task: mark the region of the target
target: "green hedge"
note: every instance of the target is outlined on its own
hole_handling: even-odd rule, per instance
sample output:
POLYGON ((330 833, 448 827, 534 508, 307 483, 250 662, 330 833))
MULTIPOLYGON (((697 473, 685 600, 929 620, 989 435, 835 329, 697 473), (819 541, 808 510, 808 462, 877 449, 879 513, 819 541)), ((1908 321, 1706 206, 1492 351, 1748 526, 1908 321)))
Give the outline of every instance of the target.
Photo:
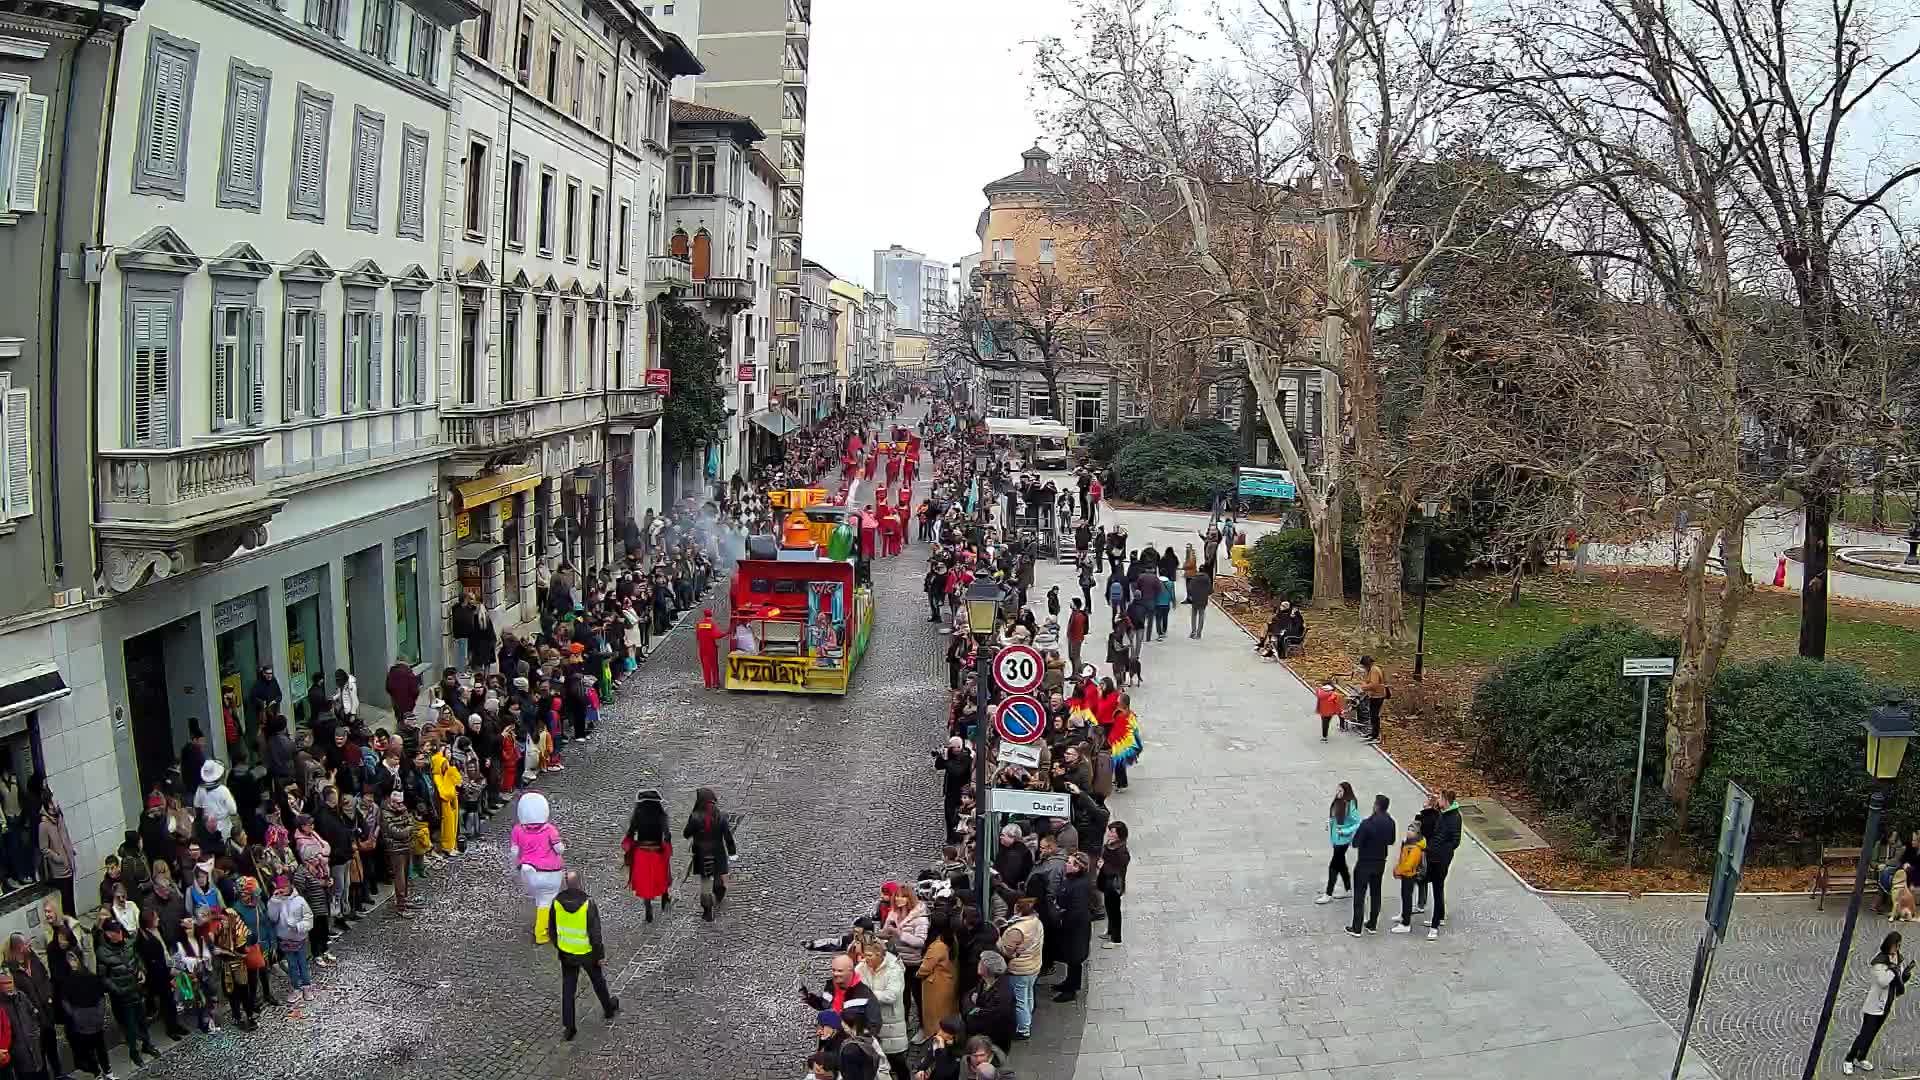
MULTIPOLYGON (((1312 596, 1315 554, 1313 534, 1310 529, 1300 528, 1269 533, 1256 542, 1248 551, 1250 577, 1255 585, 1275 599, 1290 599, 1301 603, 1312 596)), ((1358 592, 1360 585, 1359 558, 1356 545, 1345 543, 1342 550, 1343 578, 1346 592, 1358 592)))
POLYGON ((1204 509, 1211 507, 1212 497, 1233 483, 1232 467, 1237 460, 1237 438, 1226 424, 1207 422, 1179 431, 1158 430, 1138 432, 1117 451, 1112 459, 1113 493, 1116 497, 1145 503, 1204 509))

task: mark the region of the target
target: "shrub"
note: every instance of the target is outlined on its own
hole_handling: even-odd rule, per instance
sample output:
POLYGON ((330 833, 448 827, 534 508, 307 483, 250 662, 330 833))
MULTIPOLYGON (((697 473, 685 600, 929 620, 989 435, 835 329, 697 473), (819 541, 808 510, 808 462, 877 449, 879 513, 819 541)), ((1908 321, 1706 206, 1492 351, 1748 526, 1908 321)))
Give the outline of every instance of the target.
MULTIPOLYGON (((1276 599, 1304 600, 1311 597, 1315 561, 1313 535, 1311 529, 1299 528, 1269 533, 1254 544, 1248 551, 1250 576, 1255 585, 1276 599)), ((1351 533, 1343 533, 1342 564, 1344 590, 1350 594, 1358 592, 1360 585, 1360 568, 1357 546, 1347 540, 1351 533)))
POLYGON ((1128 442, 1113 459, 1114 494, 1121 498, 1150 503, 1198 508, 1210 508, 1213 496, 1233 484, 1229 461, 1219 459, 1217 440, 1211 441, 1209 435, 1183 431, 1150 431, 1128 442))
MULTIPOLYGON (((1628 831, 1639 724, 1639 687, 1620 675, 1624 657, 1676 655, 1678 642, 1623 621, 1580 628, 1549 647, 1515 656, 1479 684, 1469 712, 1479 757, 1491 767, 1523 778, 1543 805, 1578 816, 1603 833, 1624 839, 1628 831)), ((1664 754, 1665 700, 1656 694, 1648 713, 1648 742, 1642 814, 1642 836, 1655 832, 1671 812, 1661 795, 1660 778, 1664 754)))
POLYGON ((1130 442, 1149 430, 1146 421, 1129 421, 1102 425, 1090 436, 1085 447, 1087 454, 1092 460, 1104 463, 1109 462, 1130 442))
POLYGON ((1180 464, 1146 474, 1125 490, 1123 496, 1148 504, 1204 509, 1210 507, 1213 496, 1233 482, 1231 470, 1215 467, 1202 467, 1180 464))
MULTIPOLYGON (((1859 836, 1869 785, 1864 769, 1865 737, 1861 724, 1888 690, 1853 665, 1796 657, 1722 666, 1709 694, 1710 752, 1690 803, 1688 827, 1698 836, 1709 839, 1718 834, 1724 785, 1733 780, 1754 797, 1753 835, 1777 842, 1859 836)), ((1911 795, 1920 793, 1920 772, 1903 770, 1902 796, 1895 805, 1914 807, 1911 795)))

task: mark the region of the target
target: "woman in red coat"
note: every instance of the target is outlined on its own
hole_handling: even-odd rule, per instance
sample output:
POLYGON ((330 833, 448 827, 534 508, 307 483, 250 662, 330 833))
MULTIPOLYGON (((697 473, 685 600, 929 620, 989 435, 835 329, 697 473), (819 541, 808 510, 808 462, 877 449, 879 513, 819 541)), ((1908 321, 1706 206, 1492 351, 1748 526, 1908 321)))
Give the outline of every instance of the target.
POLYGON ((629 882, 634 894, 645 902, 645 919, 650 923, 653 919, 653 901, 660 898, 663 910, 670 906, 672 836, 661 796, 656 790, 650 788, 640 791, 622 846, 629 869, 629 882))

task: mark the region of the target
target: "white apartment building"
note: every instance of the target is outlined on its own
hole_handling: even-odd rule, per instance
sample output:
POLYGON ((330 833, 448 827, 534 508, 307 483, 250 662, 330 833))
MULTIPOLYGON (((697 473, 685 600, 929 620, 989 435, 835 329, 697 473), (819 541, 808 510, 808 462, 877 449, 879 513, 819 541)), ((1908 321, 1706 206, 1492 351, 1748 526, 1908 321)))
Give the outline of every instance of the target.
POLYGON ((764 404, 767 387, 764 357, 768 351, 772 285, 772 211, 779 176, 758 146, 767 135, 745 115, 684 101, 673 101, 667 221, 670 252, 689 261, 693 282, 690 298, 719 333, 727 352, 721 374, 733 410, 719 439, 709 446, 668 448, 675 456, 668 466, 684 469, 675 489, 685 491, 748 474, 753 461, 752 415, 764 404))
POLYGON ((384 705, 384 673, 396 657, 425 670, 439 642, 438 397, 448 343, 439 200, 447 152, 454 27, 476 12, 469 0, 151 0, 124 35, 109 137, 98 275, 96 528, 105 587, 115 598, 101 613, 109 695, 127 820, 138 814, 140 792, 165 779, 191 726, 206 732, 213 753, 246 772, 255 760, 254 711, 243 706, 263 667, 271 666, 286 713, 305 722, 304 693, 337 669, 354 673, 369 706, 384 705))
POLYGON ((488 607, 504 630, 536 624, 535 566, 567 562, 591 570, 617 557, 629 524, 662 505, 661 387, 648 379, 654 351, 648 305, 671 289, 690 287, 687 266, 668 257, 664 234, 670 80, 700 70, 688 47, 619 0, 590 0, 576 6, 547 0, 481 0, 479 13, 462 31, 444 159, 444 262, 452 284, 439 298, 450 353, 440 386, 445 444, 441 522, 443 604, 450 608, 462 591, 488 607))

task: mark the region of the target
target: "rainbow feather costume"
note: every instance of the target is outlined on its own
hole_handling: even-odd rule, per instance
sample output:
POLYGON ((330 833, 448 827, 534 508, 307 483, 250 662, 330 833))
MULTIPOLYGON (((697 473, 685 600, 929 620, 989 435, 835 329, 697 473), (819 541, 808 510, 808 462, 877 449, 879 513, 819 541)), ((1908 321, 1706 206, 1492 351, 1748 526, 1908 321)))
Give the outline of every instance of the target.
POLYGON ((1119 766, 1130 766, 1139 758, 1143 745, 1136 714, 1116 710, 1112 722, 1108 728, 1109 749, 1114 763, 1119 766))

